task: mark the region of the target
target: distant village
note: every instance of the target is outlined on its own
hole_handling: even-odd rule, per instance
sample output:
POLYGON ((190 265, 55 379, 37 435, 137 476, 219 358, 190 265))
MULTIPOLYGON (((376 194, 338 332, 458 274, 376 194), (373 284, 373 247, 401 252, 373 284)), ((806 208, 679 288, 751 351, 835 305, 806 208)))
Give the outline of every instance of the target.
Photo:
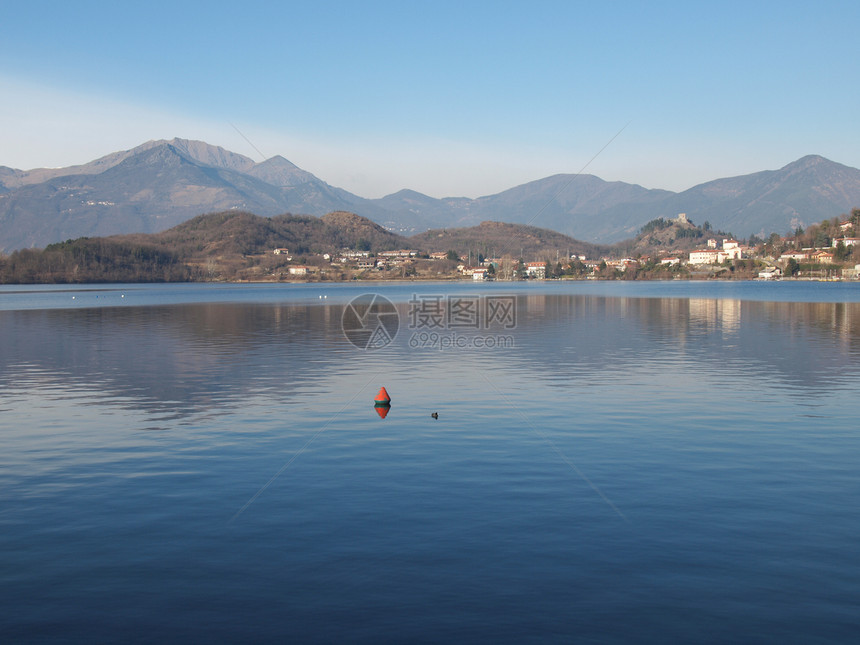
MULTIPOLYGON (((542 253, 543 257, 526 259, 506 254, 500 257, 485 257, 481 254, 462 256, 451 250, 422 251, 415 249, 390 250, 374 253, 369 250, 343 249, 338 252, 301 256, 301 262, 295 262, 288 248, 274 248, 273 255, 279 257, 279 266, 272 266, 272 277, 283 279, 325 280, 418 278, 422 279, 457 279, 477 281, 505 280, 590 279, 691 279, 726 278, 772 280, 786 278, 828 280, 857 280, 860 274, 860 213, 855 209, 851 219, 831 222, 824 237, 817 228, 814 240, 825 244, 797 248, 802 239, 799 230, 792 236, 781 237, 774 234, 765 241, 753 237, 745 244, 723 235, 705 236, 699 248, 683 251, 676 249, 658 250, 629 257, 606 257, 590 258, 580 254, 542 253)), ((693 226, 685 214, 667 222, 689 228, 693 226)))

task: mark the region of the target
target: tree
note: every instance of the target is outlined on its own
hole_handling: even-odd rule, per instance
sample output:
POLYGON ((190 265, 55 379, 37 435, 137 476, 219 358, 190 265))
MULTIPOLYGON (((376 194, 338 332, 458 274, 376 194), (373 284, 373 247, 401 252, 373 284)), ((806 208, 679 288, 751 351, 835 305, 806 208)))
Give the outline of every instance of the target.
POLYGON ((790 258, 786 266, 786 274, 790 276, 796 276, 799 272, 799 265, 794 258, 790 258))
POLYGON ((522 258, 519 258, 515 264, 514 273, 514 277, 517 279, 524 279, 526 274, 525 265, 522 258))
POLYGON ((455 261, 459 261, 459 256, 456 251, 452 250, 448 250, 447 253, 446 258, 449 260, 455 261))

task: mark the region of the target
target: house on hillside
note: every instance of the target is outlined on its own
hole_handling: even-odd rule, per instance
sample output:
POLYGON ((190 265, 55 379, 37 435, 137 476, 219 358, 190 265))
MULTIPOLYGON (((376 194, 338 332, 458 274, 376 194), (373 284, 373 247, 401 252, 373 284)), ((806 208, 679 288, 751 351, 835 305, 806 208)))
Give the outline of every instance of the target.
POLYGON ((393 258, 413 258, 418 256, 420 252, 417 250, 409 249, 405 250, 401 249, 402 250, 386 251, 380 252, 378 255, 382 257, 393 258))
POLYGON ((694 265, 702 265, 715 264, 719 263, 719 259, 720 251, 713 249, 707 249, 703 250, 690 251, 688 263, 694 265))
POLYGON ((777 267, 768 267, 757 274, 760 279, 768 280, 777 279, 782 276, 782 271, 777 267))
POLYGON ((623 258, 621 259, 608 259, 604 260, 607 267, 613 269, 624 272, 631 268, 638 268, 640 264, 638 260, 631 258, 623 258))
POLYGON ((724 243, 723 249, 720 254, 719 260, 723 261, 727 259, 732 260, 738 260, 743 258, 743 248, 735 241, 728 241, 724 243), (727 243, 730 246, 726 246, 727 243))
POLYGON ((536 279, 546 279, 546 262, 529 262, 525 264, 526 276, 536 279))
POLYGON ((842 269, 842 278, 847 279, 855 280, 860 279, 860 264, 856 264, 853 268, 846 268, 842 269))
POLYGON ((842 242, 845 247, 860 245, 860 238, 848 237, 843 238, 834 238, 832 241, 832 246, 833 248, 837 247, 839 242, 842 242))
POLYGON ((793 258, 797 262, 809 260, 810 251, 805 249, 798 251, 789 251, 780 255, 779 260, 785 262, 793 258))
POLYGON ((376 258, 361 258, 357 260, 357 268, 363 270, 376 268, 377 262, 376 258))

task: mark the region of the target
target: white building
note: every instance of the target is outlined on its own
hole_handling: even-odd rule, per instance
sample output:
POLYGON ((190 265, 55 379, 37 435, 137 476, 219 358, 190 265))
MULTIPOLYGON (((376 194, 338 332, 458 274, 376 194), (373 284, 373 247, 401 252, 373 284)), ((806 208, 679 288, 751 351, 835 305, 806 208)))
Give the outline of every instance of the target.
POLYGON ((832 239, 832 247, 837 247, 839 242, 842 242, 845 247, 860 245, 860 238, 845 237, 845 238, 832 239))
POLYGON ((402 258, 416 257, 420 254, 418 250, 414 250, 408 249, 409 250, 400 249, 402 250, 386 251, 380 252, 378 255, 382 257, 386 257, 393 258, 397 257, 402 258))
POLYGON ((842 277, 846 279, 851 279, 855 280, 860 279, 860 264, 856 264, 853 269, 847 268, 842 270, 842 277))
POLYGON ((719 260, 720 261, 727 259, 735 260, 742 258, 742 250, 738 242, 734 240, 724 240, 722 247, 723 253, 719 260))
POLYGON ((704 250, 699 250, 691 251, 689 257, 689 264, 696 265, 719 264, 719 258, 720 252, 715 249, 706 249, 704 250))
POLYGON ((781 278, 782 272, 778 267, 769 267, 764 270, 759 272, 758 275, 759 278, 767 280, 781 278))
POLYGON ((546 262, 530 262, 525 264, 526 275, 538 279, 546 279, 546 262))

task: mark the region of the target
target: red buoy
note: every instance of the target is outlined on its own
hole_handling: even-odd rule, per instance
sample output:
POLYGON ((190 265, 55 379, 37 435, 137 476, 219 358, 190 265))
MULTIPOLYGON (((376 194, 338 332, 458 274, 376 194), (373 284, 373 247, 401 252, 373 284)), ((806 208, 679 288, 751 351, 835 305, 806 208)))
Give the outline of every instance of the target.
POLYGON ((391 399, 385 388, 386 387, 381 387, 379 391, 374 400, 374 406, 385 406, 390 405, 391 399))
POLYGON ((373 407, 379 416, 384 420, 390 410, 390 405, 378 405, 373 407))

